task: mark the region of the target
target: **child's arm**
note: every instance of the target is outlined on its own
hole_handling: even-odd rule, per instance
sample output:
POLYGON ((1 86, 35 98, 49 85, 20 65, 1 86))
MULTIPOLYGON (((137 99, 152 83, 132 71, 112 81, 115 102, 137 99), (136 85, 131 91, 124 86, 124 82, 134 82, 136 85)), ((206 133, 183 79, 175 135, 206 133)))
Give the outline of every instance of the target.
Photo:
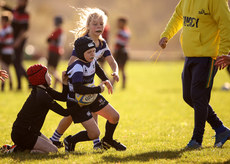
POLYGON ((95 63, 96 65, 96 73, 99 78, 104 82, 101 83, 105 84, 108 89, 108 93, 110 94, 111 93, 112 95, 113 91, 113 88, 108 78, 103 70, 97 62, 95 63))
POLYGON ((55 101, 54 100, 45 90, 38 87, 35 89, 37 89, 36 96, 36 102, 37 102, 42 106, 44 106, 58 114, 63 116, 67 116, 71 114, 70 113, 69 109, 65 109, 55 101))
POLYGON ((101 84, 98 86, 94 87, 90 87, 84 86, 82 82, 77 82, 73 84, 74 89, 74 93, 75 92, 79 94, 94 94, 103 92, 104 90, 103 84, 101 84))
POLYGON ((95 61, 96 67, 96 73, 99 78, 103 81, 109 80, 105 73, 98 63, 96 62, 95 61))
POLYGON ((60 101, 67 101, 68 87, 68 85, 64 85, 63 83, 63 89, 61 93, 57 91, 56 91, 53 89, 49 87, 47 89, 48 94, 54 99, 60 101))
POLYGON ((69 116, 72 110, 72 108, 69 108, 65 109, 55 101, 53 101, 50 103, 50 107, 49 108, 56 113, 63 116, 69 116))
POLYGON ((0 70, 0 80, 4 82, 5 81, 4 78, 8 78, 8 75, 6 71, 4 70, 0 70))
POLYGON ((67 101, 67 95, 69 90, 68 87, 68 81, 67 83, 68 79, 68 76, 66 75, 66 71, 63 71, 62 74, 62 78, 63 88, 62 93, 58 92, 53 89, 49 87, 47 89, 48 94, 54 99, 56 100, 63 101, 67 101))

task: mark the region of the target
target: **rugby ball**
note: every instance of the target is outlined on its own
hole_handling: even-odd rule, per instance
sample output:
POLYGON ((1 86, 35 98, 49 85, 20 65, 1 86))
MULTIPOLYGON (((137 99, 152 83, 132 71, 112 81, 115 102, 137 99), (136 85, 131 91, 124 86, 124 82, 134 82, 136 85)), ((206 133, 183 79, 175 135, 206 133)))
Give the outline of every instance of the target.
MULTIPOLYGON (((82 95, 77 93, 76 92, 75 97, 79 105, 82 106, 89 105, 94 102, 98 95, 99 94, 88 94, 82 95)), ((85 86, 90 87, 94 87, 94 84, 85 84, 85 86)))

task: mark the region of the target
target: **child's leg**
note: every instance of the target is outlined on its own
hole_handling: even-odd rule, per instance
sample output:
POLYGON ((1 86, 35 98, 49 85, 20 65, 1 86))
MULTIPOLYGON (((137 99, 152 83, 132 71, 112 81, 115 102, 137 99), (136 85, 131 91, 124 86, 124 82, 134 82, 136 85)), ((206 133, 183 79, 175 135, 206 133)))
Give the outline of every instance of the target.
POLYGON ((122 88, 125 89, 126 85, 126 73, 125 75, 124 65, 122 65, 122 67, 121 65, 119 69, 121 70, 122 76, 122 88))
POLYGON ((83 127, 87 130, 85 131, 81 131, 73 136, 69 136, 64 139, 65 149, 67 152, 74 151, 76 143, 80 142, 87 141, 95 139, 99 137, 100 133, 99 129, 94 119, 95 118, 90 118, 89 120, 82 122, 83 127))
POLYGON ((45 153, 54 152, 54 153, 58 152, 58 150, 56 146, 49 141, 49 139, 42 134, 41 135, 40 137, 39 135, 36 143, 33 149, 32 151, 31 149, 31 153, 36 153, 34 152, 41 153, 45 153))
POLYGON ((112 140, 113 139, 113 135, 119 120, 119 114, 109 103, 108 105, 101 109, 100 111, 96 112, 98 114, 102 116, 107 119, 106 126, 105 136, 104 139, 112 140))
MULTIPOLYGON (((101 147, 100 138, 99 137, 93 140, 94 148, 95 149, 97 149, 101 147)), ((98 115, 96 113, 92 113, 94 119, 98 126, 98 115)))
POLYGON ((59 142, 59 141, 61 137, 71 124, 72 122, 72 117, 70 116, 66 117, 64 117, 60 122, 52 137, 49 139, 52 141, 59 142))
POLYGON ((118 112, 109 104, 107 105, 103 108, 97 112, 94 112, 99 115, 100 115, 105 118, 112 124, 117 124, 119 120, 119 116, 120 117, 118 112))
POLYGON ((92 118, 86 121, 82 122, 83 127, 87 130, 86 131, 82 131, 78 133, 71 137, 71 141, 75 144, 78 142, 92 140, 98 138, 98 137, 100 134, 99 128, 98 127, 94 119, 95 118, 92 118))
POLYGON ((117 126, 119 119, 119 113, 109 104, 107 105, 99 111, 97 112, 96 113, 102 116, 107 119, 106 126, 105 135, 102 140, 102 144, 105 149, 107 149, 111 147, 115 148, 116 150, 121 151, 126 150, 126 147, 122 144, 114 140, 113 139, 113 135, 117 126))

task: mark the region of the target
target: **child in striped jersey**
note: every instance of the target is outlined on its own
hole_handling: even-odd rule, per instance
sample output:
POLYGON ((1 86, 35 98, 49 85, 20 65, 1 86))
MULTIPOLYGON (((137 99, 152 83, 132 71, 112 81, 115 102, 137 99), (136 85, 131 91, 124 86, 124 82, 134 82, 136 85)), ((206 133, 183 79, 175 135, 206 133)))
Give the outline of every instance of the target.
MULTIPOLYGON (((0 32, 0 49, 1 67, 2 69, 7 71, 9 76, 9 87, 11 91, 12 89, 12 80, 11 75, 9 69, 10 64, 12 64, 14 55, 14 50, 13 46, 14 42, 13 35, 13 29, 10 24, 11 24, 11 20, 12 16, 8 11, 4 11, 1 17, 1 20, 2 28, 0 32)), ((5 87, 5 83, 3 80, 2 83, 1 89, 3 92, 5 87)))
POLYGON ((61 16, 56 16, 54 19, 54 24, 55 28, 54 30, 49 36, 47 40, 49 46, 48 51, 48 69, 51 74, 54 78, 54 85, 53 87, 55 90, 57 83, 63 84, 62 83, 57 71, 57 67, 60 59, 64 52, 64 34, 62 28, 62 26, 63 20, 61 16))
MULTIPOLYGON (((102 34, 104 30, 107 21, 107 17, 103 11, 97 8, 86 8, 84 9, 76 9, 79 13, 80 19, 77 28, 72 32, 74 33, 76 38, 84 36, 89 36, 94 42, 96 46, 95 58, 98 60, 99 58, 104 57, 106 62, 109 64, 113 72, 111 75, 113 76, 114 81, 119 81, 119 77, 118 73, 119 71, 118 66, 112 55, 110 50, 106 42, 102 37, 102 34)), ((59 140, 59 139, 71 124, 72 123, 72 119, 69 115, 69 117, 64 117, 60 122, 51 139, 55 145, 56 144, 59 147, 63 146, 59 140)), ((77 55, 75 51, 76 50, 73 50, 68 65, 70 65, 77 59, 77 55)), ((99 138, 94 140, 94 149, 100 148, 101 144, 99 138)), ((94 118, 97 123, 97 115, 93 114, 94 118)))
POLYGON ((106 100, 103 96, 98 93, 104 92, 104 85, 108 88, 108 92, 112 94, 113 90, 112 86, 106 75, 97 62, 95 58, 95 44, 92 39, 86 36, 84 36, 77 39, 74 44, 76 53, 78 59, 68 67, 67 72, 69 79, 69 92, 67 100, 67 106, 73 108, 75 107, 75 112, 71 114, 74 123, 81 123, 86 130, 78 133, 73 136, 70 135, 64 139, 65 148, 66 152, 74 151, 76 143, 95 139, 99 137, 100 133, 98 126, 93 117, 91 113, 95 113, 107 119, 106 126, 105 135, 101 141, 104 149, 112 147, 119 151, 123 151, 127 148, 122 144, 113 139, 113 135, 118 123, 119 119, 119 114, 106 100), (76 94, 86 95, 89 94, 96 94, 96 98, 91 101, 89 105, 79 106, 80 104, 76 97, 76 94), (94 84, 94 79, 95 73, 102 80, 101 84, 98 86, 87 87, 86 84, 94 84))
POLYGON ((127 19, 122 17, 118 19, 117 24, 118 30, 116 38, 115 47, 114 57, 116 61, 118 64, 119 70, 121 70, 122 74, 122 88, 124 89, 126 85, 126 81, 125 66, 128 59, 127 45, 129 41, 130 37, 130 32, 127 26, 127 19))

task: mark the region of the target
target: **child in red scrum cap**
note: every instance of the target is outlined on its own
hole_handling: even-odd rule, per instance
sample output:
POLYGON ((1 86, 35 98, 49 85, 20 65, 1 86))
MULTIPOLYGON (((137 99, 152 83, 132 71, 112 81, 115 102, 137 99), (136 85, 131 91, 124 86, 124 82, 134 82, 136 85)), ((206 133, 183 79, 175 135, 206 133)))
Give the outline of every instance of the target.
POLYGON ((40 132, 49 109, 63 116, 68 116, 71 110, 72 109, 65 109, 57 103, 54 99, 61 101, 66 101, 68 91, 67 82, 67 77, 64 71, 63 74, 63 89, 62 94, 56 91, 49 87, 51 83, 51 78, 48 72, 46 67, 40 64, 36 64, 29 67, 27 71, 28 79, 32 87, 32 91, 17 116, 12 128, 11 138, 16 146, 13 146, 14 152, 28 150, 31 152, 45 153, 54 152, 58 151, 57 147, 45 136, 40 132))

